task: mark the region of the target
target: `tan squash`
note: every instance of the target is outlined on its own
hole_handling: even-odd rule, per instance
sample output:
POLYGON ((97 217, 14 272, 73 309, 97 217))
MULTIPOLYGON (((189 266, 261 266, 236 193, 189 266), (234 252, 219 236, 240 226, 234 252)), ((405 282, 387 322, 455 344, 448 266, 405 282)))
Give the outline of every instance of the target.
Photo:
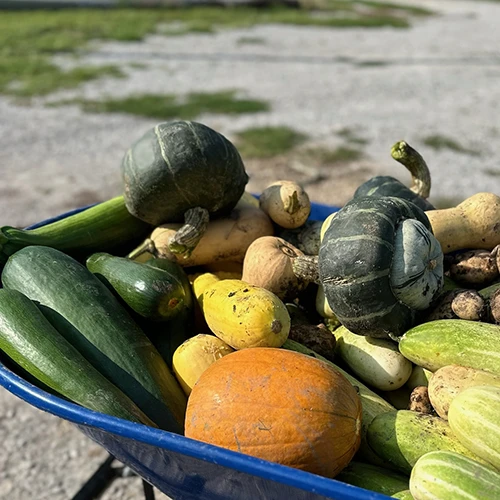
POLYGON ((216 361, 201 375, 189 398, 185 423, 185 433, 187 437, 327 477, 333 478, 348 464, 359 447, 361 427, 361 400, 356 390, 346 378, 326 363, 300 353, 274 348, 252 348, 232 353, 216 361))
POLYGON ((430 400, 437 414, 447 421, 450 404, 457 395, 468 387, 484 385, 489 385, 500 386, 500 376, 494 374, 483 370, 470 368, 457 365, 448 365, 437 370, 430 379, 428 388, 430 400))
POLYGON ((295 274, 293 264, 295 259, 305 255, 290 243, 283 239, 275 236, 265 236, 257 239, 248 247, 243 263, 243 271, 241 279, 251 284, 265 288, 273 293, 283 300, 294 300, 303 289, 307 286, 308 282, 302 279, 295 274))
POLYGON ((211 220, 208 224, 205 232, 190 255, 172 253, 169 248, 170 239, 182 225, 177 223, 163 224, 155 229, 144 243, 128 256, 138 260, 143 260, 145 255, 154 255, 176 261, 184 267, 200 266, 225 261, 242 262, 247 249, 254 240, 260 237, 274 234, 274 228, 270 219, 262 210, 245 202, 239 202, 228 217, 211 220))
POLYGON ((200 334, 188 339, 179 346, 174 352, 172 360, 172 364, 173 372, 183 390, 188 397, 194 385, 202 374, 209 366, 222 357, 235 351, 230 346, 214 335, 200 334))
POLYGON ((308 195, 301 185, 294 181, 290 180, 281 180, 273 183, 264 189, 259 198, 259 206, 277 225, 283 228, 297 228, 303 225, 308 218, 311 210, 311 203, 308 195))
POLYGON ((491 250, 500 243, 500 196, 487 192, 480 192, 468 198, 455 207, 439 210, 430 210, 425 212, 431 224, 434 235, 440 243, 444 254, 458 250, 467 249, 484 249, 491 250))

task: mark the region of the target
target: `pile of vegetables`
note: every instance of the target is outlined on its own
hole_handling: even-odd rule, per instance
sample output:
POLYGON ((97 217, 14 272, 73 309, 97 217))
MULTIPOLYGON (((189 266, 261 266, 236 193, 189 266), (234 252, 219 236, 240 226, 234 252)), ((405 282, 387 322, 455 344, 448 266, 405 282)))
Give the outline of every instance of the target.
POLYGON ((134 142, 122 161, 123 195, 36 229, 0 228, 0 353, 2 362, 42 389, 90 409, 303 470, 397 498, 470 499, 500 498, 500 196, 480 192, 451 209, 437 210, 428 201, 432 179, 422 156, 403 141, 396 144, 390 153, 413 174, 410 189, 393 177, 377 176, 360 186, 347 204, 324 221, 310 220, 311 202, 304 188, 292 180, 276 180, 256 198, 246 191, 248 177, 238 151, 228 139, 203 124, 177 121, 159 124, 134 142))

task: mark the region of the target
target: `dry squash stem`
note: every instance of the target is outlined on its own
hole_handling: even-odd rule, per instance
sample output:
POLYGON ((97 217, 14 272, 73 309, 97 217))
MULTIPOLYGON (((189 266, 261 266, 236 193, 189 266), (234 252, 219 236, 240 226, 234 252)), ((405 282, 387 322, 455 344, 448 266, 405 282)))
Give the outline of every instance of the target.
POLYGON ((292 259, 292 268, 295 275, 301 280, 308 283, 311 282, 318 284, 320 284, 319 272, 318 265, 318 255, 302 255, 292 259))
POLYGON ((422 156, 417 151, 404 141, 398 141, 391 149, 391 157, 406 167, 412 175, 412 183, 411 190, 426 200, 430 196, 431 182, 430 172, 427 165, 422 156))
POLYGON ((174 234, 169 243, 169 248, 172 253, 177 254, 183 254, 186 258, 190 255, 201 239, 207 228, 209 221, 209 211, 201 207, 197 207, 187 210, 184 215, 186 223, 174 234))

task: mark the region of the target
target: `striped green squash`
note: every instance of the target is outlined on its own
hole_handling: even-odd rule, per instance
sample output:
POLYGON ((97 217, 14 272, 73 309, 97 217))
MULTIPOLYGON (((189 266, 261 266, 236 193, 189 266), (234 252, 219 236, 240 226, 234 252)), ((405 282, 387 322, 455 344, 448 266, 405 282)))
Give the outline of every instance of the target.
POLYGON ((410 478, 410 490, 415 500, 492 500, 500 498, 500 474, 493 470, 463 455, 450 451, 432 451, 422 456, 413 467, 410 478))
POLYGON ((462 444, 477 455, 500 470, 500 386, 472 386, 459 393, 451 402, 448 414, 449 425, 462 444))
POLYGON ((122 169, 125 203, 130 213, 142 220, 154 225, 166 222, 182 222, 186 211, 192 208, 200 207, 216 215, 230 212, 243 194, 248 179, 243 162, 235 146, 225 137, 208 126, 195 122, 181 120, 160 123, 147 131, 144 135, 134 142, 123 158, 122 169))
POLYGON ((410 329, 400 338, 399 347, 401 354, 417 365, 434 372, 444 366, 455 364, 463 366, 485 370, 500 375, 500 326, 498 325, 460 319, 444 319, 423 323, 410 329))
POLYGON ((417 311, 425 308, 441 289, 443 282, 442 253, 439 244, 434 244, 431 226, 425 212, 410 202, 398 197, 366 197, 352 199, 331 220, 322 240, 318 259, 320 279, 330 307, 341 323, 353 333, 375 337, 398 337, 414 325, 417 311))

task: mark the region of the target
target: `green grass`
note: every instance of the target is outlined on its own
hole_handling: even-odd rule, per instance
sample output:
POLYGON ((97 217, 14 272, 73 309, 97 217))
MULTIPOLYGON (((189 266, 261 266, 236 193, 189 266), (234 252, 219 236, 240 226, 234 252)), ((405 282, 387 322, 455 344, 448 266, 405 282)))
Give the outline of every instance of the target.
POLYGON ((352 144, 363 145, 368 143, 369 141, 361 136, 357 135, 356 131, 350 128, 346 127, 337 132, 337 135, 341 137, 349 143, 352 144))
POLYGON ((307 136, 288 127, 284 126, 257 127, 246 129, 238 134, 235 143, 242 157, 247 158, 269 158, 278 155, 287 153, 307 140, 307 136))
POLYGON ((123 113, 163 119, 193 119, 202 113, 214 113, 235 114, 252 113, 269 110, 269 104, 263 101, 239 98, 234 90, 211 93, 192 93, 183 98, 173 95, 156 95, 152 94, 131 96, 121 99, 111 99, 99 101, 94 101, 78 99, 69 101, 63 101, 53 104, 80 104, 85 111, 94 112, 100 112, 123 113))
POLYGON ((422 13, 415 10, 380 2, 320 0, 312 0, 307 7, 296 9, 282 7, 265 9, 207 7, 179 9, 111 9, 106 11, 95 9, 40 11, 2 11, 0 18, 0 93, 21 96, 43 95, 62 88, 69 88, 102 76, 119 76, 119 69, 110 67, 88 67, 69 70, 62 69, 52 62, 51 56, 62 53, 75 55, 91 48, 92 42, 111 40, 124 41, 141 41, 147 34, 159 32, 169 35, 181 35, 187 33, 212 32, 222 29, 251 27, 260 24, 286 24, 328 27, 332 28, 355 27, 387 27, 404 28, 409 26, 409 17, 422 13), (315 15, 317 10, 327 11, 328 15, 315 15))
POLYGON ((304 160, 310 160, 324 164, 346 163, 358 160, 364 157, 363 151, 358 148, 354 148, 349 146, 340 146, 334 149, 330 149, 321 147, 313 148, 308 148, 303 151, 302 154, 304 160))
POLYGON ((428 136, 423 139, 423 143, 427 146, 432 148, 436 150, 450 150, 455 152, 460 153, 476 156, 480 154, 480 152, 463 146, 459 143, 453 139, 440 134, 428 136))

